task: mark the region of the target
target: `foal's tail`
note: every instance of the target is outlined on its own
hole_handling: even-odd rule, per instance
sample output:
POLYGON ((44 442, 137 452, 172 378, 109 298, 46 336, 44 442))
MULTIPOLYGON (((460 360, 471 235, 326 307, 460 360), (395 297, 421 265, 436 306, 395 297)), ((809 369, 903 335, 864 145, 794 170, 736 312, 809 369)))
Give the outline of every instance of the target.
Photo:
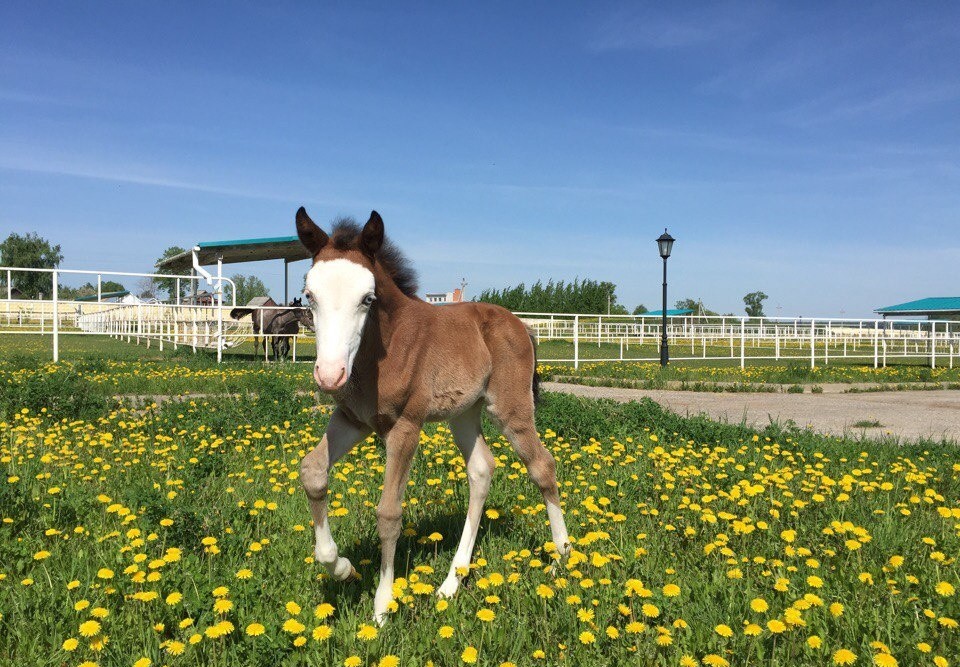
POLYGON ((241 318, 254 312, 252 308, 238 308, 231 309, 230 313, 230 317, 235 320, 239 320, 241 318))
POLYGON ((531 343, 533 347, 534 355, 532 386, 532 390, 534 399, 534 405, 539 404, 540 398, 540 388, 541 378, 538 369, 536 346, 536 340, 532 332, 528 331, 531 343))

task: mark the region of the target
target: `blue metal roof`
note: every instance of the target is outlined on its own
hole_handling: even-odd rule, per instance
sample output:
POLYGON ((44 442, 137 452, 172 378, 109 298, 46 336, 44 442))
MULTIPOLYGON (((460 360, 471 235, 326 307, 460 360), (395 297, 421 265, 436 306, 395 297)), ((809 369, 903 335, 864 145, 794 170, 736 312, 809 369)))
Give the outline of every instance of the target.
POLYGON ((930 297, 917 300, 876 309, 874 312, 889 314, 900 314, 904 315, 913 314, 922 314, 940 312, 960 312, 960 297, 930 297))
MULTIPOLYGON (((666 313, 668 317, 689 315, 695 312, 691 309, 668 309, 666 313)), ((662 317, 662 309, 658 310, 650 311, 641 315, 641 317, 654 316, 662 317)))

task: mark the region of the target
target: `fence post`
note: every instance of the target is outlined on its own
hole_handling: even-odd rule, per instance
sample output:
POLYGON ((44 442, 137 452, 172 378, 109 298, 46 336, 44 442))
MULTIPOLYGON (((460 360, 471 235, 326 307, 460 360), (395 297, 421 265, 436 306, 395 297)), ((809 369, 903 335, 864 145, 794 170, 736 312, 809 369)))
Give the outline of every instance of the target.
POLYGON ((217 316, 217 360, 218 364, 222 362, 223 344, 223 313, 222 306, 223 306, 222 256, 217 256, 217 285, 216 294, 217 316))
POLYGON ((579 315, 574 315, 574 359, 574 367, 576 371, 579 367, 579 315))
POLYGON ((53 305, 53 360, 55 363, 59 361, 59 320, 58 271, 54 270, 52 274, 53 285, 52 289, 53 305))
POLYGON ((874 324, 874 369, 878 369, 878 351, 879 321, 875 321, 874 324))
POLYGON ((810 324, 811 328, 810 337, 811 365, 811 369, 815 369, 815 320, 811 318, 810 324))
POLYGON ((934 369, 936 368, 936 323, 934 320, 931 324, 931 368, 934 369))
POLYGON ((741 369, 745 369, 745 324, 746 318, 741 318, 740 353, 740 365, 741 369))

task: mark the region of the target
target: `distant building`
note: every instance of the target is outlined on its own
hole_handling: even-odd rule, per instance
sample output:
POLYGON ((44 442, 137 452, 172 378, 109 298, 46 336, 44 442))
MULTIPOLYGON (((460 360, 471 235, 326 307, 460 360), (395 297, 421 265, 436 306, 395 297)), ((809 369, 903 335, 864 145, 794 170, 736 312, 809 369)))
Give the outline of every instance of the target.
POLYGON ((437 305, 445 305, 455 303, 463 302, 463 289, 457 288, 451 292, 437 293, 427 293, 425 296, 425 300, 429 303, 437 305))

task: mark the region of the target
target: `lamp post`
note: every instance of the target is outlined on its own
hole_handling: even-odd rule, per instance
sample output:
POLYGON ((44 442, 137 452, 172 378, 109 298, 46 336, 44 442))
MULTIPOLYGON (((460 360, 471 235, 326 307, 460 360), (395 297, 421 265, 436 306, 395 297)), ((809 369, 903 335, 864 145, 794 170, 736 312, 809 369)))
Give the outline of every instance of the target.
POLYGON ((675 239, 668 234, 666 228, 664 232, 657 240, 660 255, 663 260, 662 308, 662 336, 660 356, 661 367, 666 368, 669 359, 668 348, 667 323, 667 260, 671 253, 673 244, 675 239))

